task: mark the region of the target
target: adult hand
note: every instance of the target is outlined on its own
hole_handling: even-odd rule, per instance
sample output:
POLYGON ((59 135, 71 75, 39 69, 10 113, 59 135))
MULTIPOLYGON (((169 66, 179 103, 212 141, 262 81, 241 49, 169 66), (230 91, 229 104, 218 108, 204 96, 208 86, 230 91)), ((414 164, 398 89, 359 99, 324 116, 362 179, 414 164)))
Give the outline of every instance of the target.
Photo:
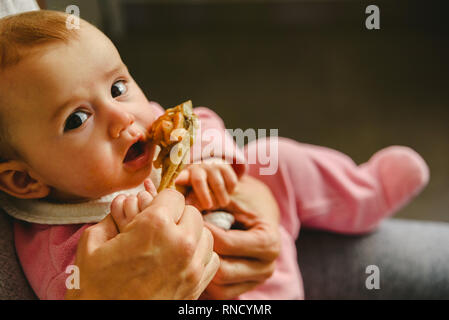
POLYGON ((233 214, 241 230, 224 230, 206 223, 206 225, 211 231, 214 237, 214 251, 220 255, 220 267, 214 278, 207 288, 202 298, 213 299, 231 299, 258 286, 271 276, 275 268, 275 260, 278 256, 280 251, 279 210, 277 203, 268 187, 258 180, 249 176, 243 176, 231 196, 231 203, 225 209, 233 214))
POLYGON ((149 206, 140 213, 119 233, 112 217, 109 215, 99 223, 86 229, 79 242, 75 262, 80 271, 80 289, 67 290, 66 299, 197 299, 212 279, 219 266, 219 258, 213 250, 213 239, 211 233, 204 227, 201 215, 194 207, 186 205, 184 198, 179 192, 172 190, 165 190, 156 196, 149 206))

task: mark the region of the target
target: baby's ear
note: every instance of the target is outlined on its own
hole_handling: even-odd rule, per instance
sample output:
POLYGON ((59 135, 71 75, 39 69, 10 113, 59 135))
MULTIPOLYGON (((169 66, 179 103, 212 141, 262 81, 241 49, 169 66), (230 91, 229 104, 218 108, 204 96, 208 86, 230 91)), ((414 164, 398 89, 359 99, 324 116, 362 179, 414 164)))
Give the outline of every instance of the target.
POLYGON ((32 177, 28 168, 21 162, 13 160, 8 162, 0 163, 0 190, 1 190, 17 198, 28 199, 37 199, 46 197, 50 191, 49 187, 38 179, 32 177))

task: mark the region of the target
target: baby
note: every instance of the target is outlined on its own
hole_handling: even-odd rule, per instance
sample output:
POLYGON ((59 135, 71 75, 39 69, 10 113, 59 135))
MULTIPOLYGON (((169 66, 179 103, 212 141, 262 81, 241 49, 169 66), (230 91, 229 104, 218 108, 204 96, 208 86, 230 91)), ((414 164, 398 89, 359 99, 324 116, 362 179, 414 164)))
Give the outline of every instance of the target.
MULTIPOLYGON (((129 73, 112 42, 95 27, 82 20, 79 30, 66 29, 66 14, 49 11, 38 11, 0 19, 0 158, 0 188, 4 193, 1 198, 1 207, 16 219, 28 222, 15 224, 16 249, 24 271, 38 298, 63 299, 65 291, 66 266, 74 262, 77 242, 88 224, 98 222, 110 212, 121 230, 152 201, 160 176, 151 168, 156 148, 146 136, 153 123, 164 112, 157 103, 148 101, 129 73)), ((280 207, 282 248, 273 276, 257 288, 244 294, 240 298, 290 299, 303 298, 300 273, 297 265, 295 241, 301 225, 348 233, 371 231, 383 218, 392 214, 421 190, 428 181, 428 170, 423 160, 409 148, 391 147, 380 151, 364 165, 356 166, 348 157, 330 149, 302 144, 286 139, 279 139, 279 170, 271 176, 259 176, 260 164, 246 165, 244 159, 255 152, 256 148, 266 147, 273 141, 256 141, 240 151, 234 143, 218 143, 210 148, 211 152, 197 160, 192 152, 192 162, 212 159, 215 154, 234 156, 225 163, 197 163, 189 165, 178 179, 179 183, 193 186, 193 192, 189 198, 202 210, 226 207, 240 176, 250 174, 262 180, 270 187, 280 207), (223 152, 223 146, 231 146, 233 152, 223 152)), ((207 108, 196 108, 195 112, 201 123, 201 129, 218 128, 224 141, 232 141, 218 116, 207 108)), ((207 141, 195 140, 194 148, 203 148, 207 141)))

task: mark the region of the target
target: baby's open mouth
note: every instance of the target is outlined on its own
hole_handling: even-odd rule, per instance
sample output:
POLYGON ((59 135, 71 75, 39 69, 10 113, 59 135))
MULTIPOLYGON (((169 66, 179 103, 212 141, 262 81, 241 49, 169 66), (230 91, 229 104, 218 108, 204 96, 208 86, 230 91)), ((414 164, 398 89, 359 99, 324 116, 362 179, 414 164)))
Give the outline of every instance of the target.
POLYGON ((139 141, 135 143, 129 148, 129 149, 125 157, 124 162, 125 163, 131 162, 142 156, 146 153, 147 150, 146 145, 143 141, 139 141))
POLYGON ((152 157, 152 151, 149 141, 145 141, 139 140, 130 147, 125 156, 123 163, 126 169, 132 171, 140 170, 140 169, 148 167, 149 162, 151 165, 152 157))

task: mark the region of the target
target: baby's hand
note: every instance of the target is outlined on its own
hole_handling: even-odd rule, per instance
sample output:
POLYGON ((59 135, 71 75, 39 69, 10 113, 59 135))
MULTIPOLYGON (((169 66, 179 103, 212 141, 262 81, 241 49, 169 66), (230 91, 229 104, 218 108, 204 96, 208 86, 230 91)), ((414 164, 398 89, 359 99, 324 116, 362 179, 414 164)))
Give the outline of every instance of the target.
POLYGON ((120 232, 123 232, 128 224, 134 219, 134 217, 148 207, 156 195, 156 190, 151 180, 147 179, 144 184, 146 191, 141 191, 136 195, 128 195, 120 194, 112 201, 111 206, 111 211, 110 213, 119 229, 120 232))
POLYGON ((228 164, 221 162, 203 162, 198 164, 192 164, 182 171, 176 181, 176 184, 181 185, 191 185, 202 210, 207 210, 215 208, 226 207, 230 201, 230 196, 237 184, 238 180, 237 176, 232 167, 228 164))

